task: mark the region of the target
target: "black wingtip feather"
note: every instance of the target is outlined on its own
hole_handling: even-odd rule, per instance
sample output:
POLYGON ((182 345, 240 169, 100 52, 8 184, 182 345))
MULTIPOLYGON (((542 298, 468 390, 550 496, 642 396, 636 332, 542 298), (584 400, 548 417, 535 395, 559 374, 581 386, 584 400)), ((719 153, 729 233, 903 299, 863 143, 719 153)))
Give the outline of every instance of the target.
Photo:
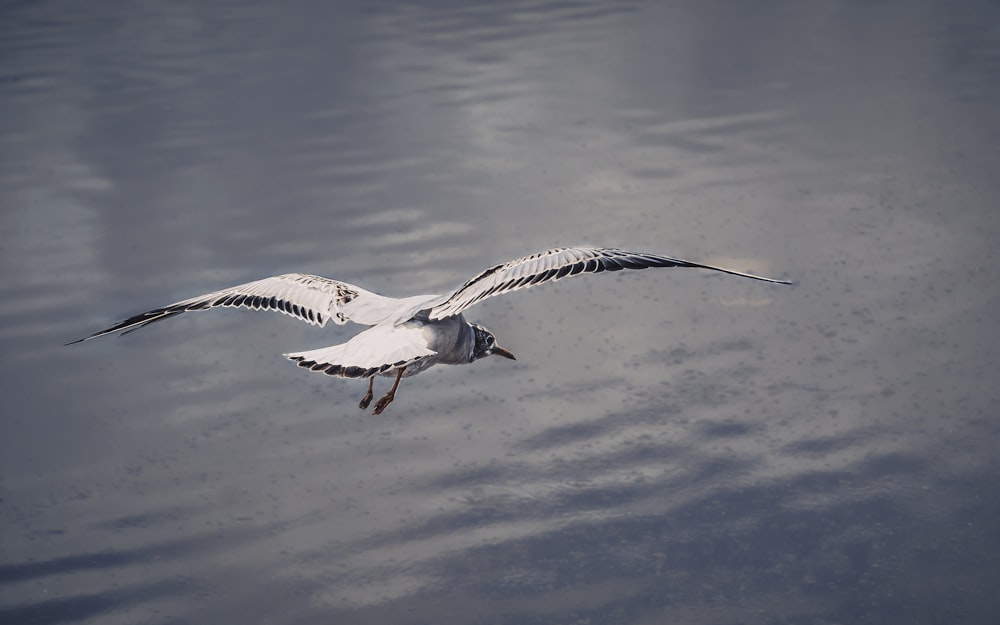
POLYGON ((91 335, 65 344, 66 346, 82 342, 117 332, 119 332, 124 335, 150 324, 179 314, 185 310, 177 310, 168 308, 164 308, 146 312, 129 318, 118 323, 104 330, 95 333, 91 335))

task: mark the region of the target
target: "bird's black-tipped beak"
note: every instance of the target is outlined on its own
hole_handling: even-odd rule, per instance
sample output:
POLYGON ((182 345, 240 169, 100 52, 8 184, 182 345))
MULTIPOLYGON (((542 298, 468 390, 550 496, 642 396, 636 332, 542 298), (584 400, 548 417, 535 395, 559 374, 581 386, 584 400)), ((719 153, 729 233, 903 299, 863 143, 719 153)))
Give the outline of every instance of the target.
POLYGON ((516 360, 514 354, 507 350, 499 346, 495 346, 492 350, 492 355, 499 355, 512 360, 516 360))

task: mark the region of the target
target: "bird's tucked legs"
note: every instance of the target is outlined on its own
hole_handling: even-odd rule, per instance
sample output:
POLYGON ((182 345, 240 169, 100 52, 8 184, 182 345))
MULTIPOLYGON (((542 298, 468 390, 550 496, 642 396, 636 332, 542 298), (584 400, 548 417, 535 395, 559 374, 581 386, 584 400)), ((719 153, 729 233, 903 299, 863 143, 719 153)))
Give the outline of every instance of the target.
POLYGON ((389 391, 377 401, 373 413, 374 415, 378 415, 393 401, 395 393, 402 377, 406 367, 402 367, 397 370, 395 379, 393 384, 389 391))
POLYGON ((373 388, 374 376, 369 378, 369 382, 368 389, 366 395, 362 399, 358 407, 363 410, 367 408, 373 398, 373 388))

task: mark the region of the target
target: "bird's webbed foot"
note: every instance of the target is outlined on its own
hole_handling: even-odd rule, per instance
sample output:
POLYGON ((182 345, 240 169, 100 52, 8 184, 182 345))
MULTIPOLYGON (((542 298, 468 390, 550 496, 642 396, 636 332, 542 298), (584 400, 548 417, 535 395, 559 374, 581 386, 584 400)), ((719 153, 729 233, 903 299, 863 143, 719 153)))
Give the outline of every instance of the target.
POLYGON ((404 371, 405 371, 405 366, 397 370, 396 376, 393 384, 389 391, 376 402, 372 415, 380 415, 384 410, 394 399, 395 393, 397 389, 404 371))
POLYGON ((363 410, 367 409, 370 403, 373 398, 373 388, 374 376, 369 378, 369 382, 368 389, 366 395, 362 399, 359 404, 359 408, 363 410))
POLYGON ((376 402, 375 407, 372 413, 374 415, 380 415, 387 406, 393 401, 394 397, 394 393, 388 393, 383 396, 376 402))

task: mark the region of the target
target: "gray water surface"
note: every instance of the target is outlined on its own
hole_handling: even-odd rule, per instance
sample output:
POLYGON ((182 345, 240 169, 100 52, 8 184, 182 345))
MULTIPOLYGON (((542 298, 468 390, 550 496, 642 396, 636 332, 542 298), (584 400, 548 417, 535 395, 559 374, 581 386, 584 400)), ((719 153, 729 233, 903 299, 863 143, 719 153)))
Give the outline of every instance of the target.
POLYGON ((996 623, 1000 582, 1000 393, 997 389, 1000 213, 1000 5, 987 1, 789 2, 305 2, 9 2, 0 7, 0 392, 0 623, 700 624, 996 623), (228 310, 186 315, 126 336, 63 347, 130 314, 264 276, 295 271, 322 274, 395 296, 448 291, 492 263, 566 244, 595 244, 662 253, 800 281, 788 288, 695 270, 652 270, 569 280, 485 302, 469 311, 519 357, 434 369, 402 383, 395 403, 379 418, 356 409, 365 384, 308 374, 280 355, 346 341, 357 327, 313 328, 279 315, 228 310))

